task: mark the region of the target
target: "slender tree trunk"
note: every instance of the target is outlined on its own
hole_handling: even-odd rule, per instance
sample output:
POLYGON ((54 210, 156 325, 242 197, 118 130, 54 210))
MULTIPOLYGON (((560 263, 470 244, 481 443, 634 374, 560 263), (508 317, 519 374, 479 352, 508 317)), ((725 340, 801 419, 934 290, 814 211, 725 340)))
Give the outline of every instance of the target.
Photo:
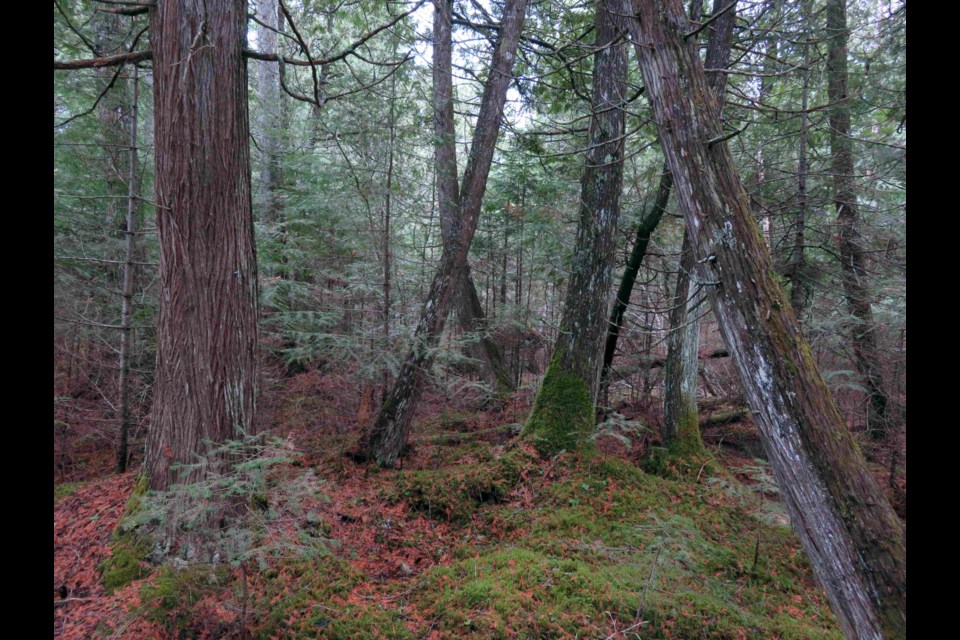
POLYGON ((605 394, 610 381, 609 377, 625 315, 640 267, 645 256, 650 237, 659 224, 666 209, 672 186, 672 177, 665 165, 661 175, 654 204, 638 226, 633 246, 618 289, 611 313, 606 337, 601 378, 601 388, 605 394))
POLYGON ((906 568, 904 527, 872 477, 819 372, 787 300, 773 274, 771 260, 729 152, 698 54, 685 34, 690 25, 678 0, 633 0, 637 20, 630 23, 645 84, 697 260, 702 265, 710 300, 726 345, 732 357, 794 527, 805 548, 815 571, 848 638, 905 638, 906 568))
POLYGON ((382 466, 392 466, 405 445, 416 406, 423 389, 424 376, 431 363, 459 279, 466 265, 469 248, 476 229, 489 170, 491 165, 508 86, 512 77, 513 64, 525 13, 526 0, 507 0, 504 6, 499 40, 494 51, 491 68, 485 88, 468 161, 459 195, 460 224, 453 227, 450 242, 444 245, 439 267, 431 285, 414 337, 414 346, 402 365, 397 379, 363 445, 366 455, 373 458, 382 466))
POLYGON ((874 438, 881 439, 885 437, 888 426, 887 408, 889 404, 877 351, 876 329, 871 310, 868 276, 865 270, 860 230, 861 222, 854 185, 854 165, 850 132, 850 103, 848 94, 847 45, 849 34, 847 27, 845 0, 829 0, 827 4, 828 72, 828 97, 833 106, 830 111, 832 166, 835 193, 834 198, 837 213, 843 289, 850 315, 851 344, 857 369, 861 375, 868 398, 867 429, 874 438))
POLYGON ((664 414, 661 435, 664 446, 681 455, 701 454, 704 450, 699 428, 699 417, 696 397, 697 389, 699 333, 700 324, 697 306, 703 299, 698 295, 700 287, 694 274, 696 265, 689 237, 685 230, 673 304, 670 311, 670 331, 668 337, 668 351, 665 363, 664 382, 664 414))
POLYGON ((247 31, 247 4, 239 0, 167 0, 150 9, 154 78, 157 214, 159 246, 160 310, 157 331, 157 360, 152 419, 147 445, 147 468, 151 489, 163 489, 176 481, 195 481, 205 476, 201 466, 178 478, 171 466, 195 463, 219 443, 253 433, 257 376, 257 272, 252 220, 246 66, 242 53, 247 31))
MULTIPOLYGON (((272 62, 260 62, 258 80, 260 147, 262 154, 260 169, 259 204, 263 221, 270 223, 277 222, 280 216, 280 204, 279 191, 282 184, 281 161, 281 99, 279 66, 272 62)), ((271 28, 258 24, 257 29, 258 49, 268 53, 278 52, 277 33, 279 26, 280 11, 276 0, 260 0, 258 4, 260 20, 271 28)))
POLYGON ((588 147, 581 183, 581 207, 571 273, 558 336, 551 359, 523 432, 542 454, 554 454, 562 450, 574 450, 586 444, 595 427, 595 404, 597 399, 609 310, 609 296, 615 252, 615 232, 620 210, 624 157, 626 77, 626 43, 621 40, 623 33, 621 16, 630 14, 627 0, 599 0, 596 4, 596 30, 591 121, 588 147))
POLYGON ((803 48, 803 56, 801 114, 797 183, 797 210, 794 229, 794 241, 790 261, 789 271, 791 286, 791 304, 799 320, 801 319, 810 294, 810 288, 806 279, 805 250, 804 251, 806 219, 808 205, 806 184, 808 171, 807 150, 807 140, 809 123, 808 112, 808 102, 810 70, 809 40, 811 36, 809 25, 811 11, 808 0, 801 3, 805 26, 803 32, 804 43, 803 48))
MULTIPOLYGON (((129 141, 130 120, 129 88, 126 73, 114 68, 106 67, 95 70, 97 92, 106 92, 97 107, 96 114, 100 122, 104 145, 103 168, 107 193, 116 197, 126 192, 125 182, 129 171, 126 147, 129 141), (112 80, 113 86, 107 89, 112 80)), ((93 42, 100 55, 110 55, 125 51, 124 42, 126 31, 123 16, 96 11, 92 19, 93 42)), ((122 198, 109 198, 105 200, 104 222, 112 238, 117 231, 125 230, 126 217, 121 206, 122 198)), ((110 276, 116 278, 118 273, 115 269, 110 276)))
POLYGON ((129 433, 131 429, 130 392, 129 386, 132 330, 131 325, 136 262, 136 240, 139 212, 139 203, 137 184, 137 106, 139 90, 137 67, 132 64, 132 98, 130 112, 130 136, 129 143, 127 211, 121 318, 121 324, 119 388, 120 394, 119 404, 120 416, 119 437, 116 455, 116 467, 118 474, 127 470, 129 433))
MULTIPOLYGON (((384 346, 388 348, 390 337, 391 288, 390 223, 391 225, 394 163, 396 136, 396 77, 391 78, 390 120, 388 163, 383 212, 382 252, 383 256, 383 303, 382 316, 384 340, 384 346)), ((383 389, 383 400, 385 400, 389 383, 389 370, 385 367, 382 375, 383 389)))
MULTIPOLYGON (((685 228, 677 286, 670 315, 671 328, 668 340, 668 353, 665 374, 663 427, 661 433, 665 445, 674 451, 685 455, 702 453, 704 449, 700 435, 697 402, 698 351, 700 323, 698 306, 702 299, 694 295, 701 290, 696 275, 697 271, 688 233, 685 228)), ((712 14, 717 17, 711 24, 706 56, 707 81, 715 101, 715 110, 721 122, 725 98, 726 74, 720 72, 728 67, 736 18, 736 7, 725 0, 714 0, 712 14)))

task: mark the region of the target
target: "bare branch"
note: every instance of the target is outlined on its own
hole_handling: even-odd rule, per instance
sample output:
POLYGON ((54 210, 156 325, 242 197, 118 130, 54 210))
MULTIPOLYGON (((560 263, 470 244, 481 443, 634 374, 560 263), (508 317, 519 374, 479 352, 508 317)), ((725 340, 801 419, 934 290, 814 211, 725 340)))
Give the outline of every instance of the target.
MULTIPOLYGON (((419 0, 411 9, 399 15, 391 21, 376 28, 365 34, 341 52, 328 57, 315 59, 308 54, 308 60, 302 60, 283 57, 282 61, 287 64, 302 66, 321 66, 342 60, 350 55, 356 55, 356 49, 384 30, 389 28, 418 9, 426 0, 419 0)), ((244 55, 257 60, 277 62, 280 57, 275 53, 258 52, 250 49, 244 49, 244 55)), ((284 12, 296 34, 296 29, 287 11, 284 12)), ((305 44, 300 43, 301 48, 305 48, 305 44)))
POLYGON ((149 6, 142 6, 144 7, 126 8, 97 8, 98 12, 121 15, 128 16, 134 16, 149 13, 149 6))
POLYGON ((734 0, 718 11, 705 21, 701 23, 699 27, 692 31, 685 33, 683 37, 686 39, 696 35, 721 16, 731 9, 737 4, 737 0, 734 0))
POLYGON ((95 56, 99 56, 100 53, 94 44, 78 29, 74 26, 64 10, 62 8, 58 0, 55 0, 55 5, 58 11, 63 17, 66 24, 70 31, 77 35, 95 56))
POLYGON ((129 63, 135 63, 151 59, 152 55, 152 50, 144 50, 142 51, 133 51, 114 55, 82 60, 62 61, 54 60, 53 65, 55 70, 71 70, 95 68, 99 68, 123 65, 129 63))

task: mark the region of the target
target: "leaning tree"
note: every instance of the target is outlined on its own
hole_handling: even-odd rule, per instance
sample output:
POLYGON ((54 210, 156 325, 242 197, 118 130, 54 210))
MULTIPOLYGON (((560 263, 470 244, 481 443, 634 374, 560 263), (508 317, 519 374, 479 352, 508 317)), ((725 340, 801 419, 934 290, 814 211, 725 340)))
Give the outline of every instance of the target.
POLYGON ((634 0, 630 26, 665 157, 671 171, 693 250, 725 343, 732 357, 794 526, 848 638, 903 638, 906 632, 906 567, 904 526, 872 477, 821 376, 785 294, 776 280, 767 248, 734 165, 698 51, 689 36, 698 29, 690 25, 679 0, 634 0))

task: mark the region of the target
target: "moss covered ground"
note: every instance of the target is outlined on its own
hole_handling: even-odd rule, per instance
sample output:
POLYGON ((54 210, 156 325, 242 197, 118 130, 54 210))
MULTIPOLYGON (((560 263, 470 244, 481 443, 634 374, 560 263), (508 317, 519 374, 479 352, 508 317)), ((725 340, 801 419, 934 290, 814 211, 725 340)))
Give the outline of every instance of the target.
MULTIPOLYGON (((267 502, 272 519, 258 524, 256 550, 233 564, 186 566, 168 563, 145 575, 137 548, 129 585, 109 585, 126 603, 123 616, 88 628, 80 637, 107 637, 126 624, 152 629, 163 637, 286 638, 413 638, 522 639, 565 638, 796 639, 842 639, 837 623, 777 500, 776 488, 761 460, 732 473, 713 454, 682 464, 663 454, 644 463, 601 446, 590 456, 561 455, 543 459, 530 443, 518 437, 518 425, 507 416, 444 413, 427 416, 415 424, 413 446, 397 470, 358 465, 341 455, 353 434, 342 431, 299 432, 288 438, 295 461, 274 468, 267 502)), ((114 538, 113 556, 123 540, 114 538)))

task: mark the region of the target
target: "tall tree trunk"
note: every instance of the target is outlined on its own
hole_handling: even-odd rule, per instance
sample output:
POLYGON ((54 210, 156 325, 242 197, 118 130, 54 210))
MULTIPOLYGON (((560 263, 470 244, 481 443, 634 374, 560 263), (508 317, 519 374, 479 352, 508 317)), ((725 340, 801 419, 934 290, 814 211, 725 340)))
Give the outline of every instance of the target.
POLYGON ((807 140, 809 124, 808 109, 808 101, 810 74, 810 63, 809 42, 811 35, 809 24, 811 19, 810 0, 804 0, 801 4, 802 17, 804 21, 803 38, 803 54, 801 116, 799 139, 797 178, 797 211, 794 226, 794 239, 788 272, 791 284, 791 304, 799 321, 803 316, 803 312, 810 296, 810 286, 806 277, 805 248, 806 218, 808 205, 807 194, 807 175, 808 171, 807 150, 807 140))
POLYGON ((834 198, 839 228, 839 247, 841 262, 843 289, 850 315, 851 344, 855 363, 867 391, 868 401, 867 429, 874 438, 881 439, 886 435, 888 424, 887 408, 889 403, 883 380, 876 341, 876 328, 873 320, 867 274, 865 270, 860 230, 861 222, 854 185, 854 165, 850 132, 850 103, 848 94, 847 45, 849 34, 847 27, 845 0, 828 0, 826 13, 828 48, 828 96, 832 106, 829 119, 831 135, 832 169, 835 193, 834 198))
MULTIPOLYGON (((452 0, 435 0, 434 27, 434 58, 433 67, 435 126, 435 156, 442 238, 445 246, 453 242, 460 221, 452 74, 452 0)), ((494 384, 498 393, 505 394, 513 389, 512 378, 498 346, 486 333, 486 318, 467 263, 455 286, 453 305, 460 325, 466 333, 480 332, 479 339, 470 350, 472 356, 482 361, 487 379, 494 384)))
POLYGON ((699 418, 696 398, 697 388, 699 334, 700 324, 697 307, 703 298, 698 295, 700 287, 694 274, 697 267, 689 236, 685 230, 682 246, 675 293, 670 313, 670 331, 668 335, 668 350, 664 370, 664 409, 661 436, 665 447, 680 455, 702 454, 704 450, 699 428, 699 418))
POLYGON ((460 224, 453 227, 450 242, 445 243, 437 272, 432 282, 414 337, 413 349, 407 355, 392 389, 362 446, 366 455, 373 458, 382 466, 393 466, 406 442, 415 409, 423 389, 424 376, 431 363, 458 281, 464 270, 471 241, 475 233, 503 110, 525 12, 526 0, 507 0, 504 6, 499 40, 495 49, 481 104, 468 161, 459 195, 458 205, 460 224))
MULTIPOLYGON (((279 66, 272 62, 260 62, 257 89, 259 100, 259 119, 261 159, 258 201, 263 221, 271 223, 279 221, 280 207, 279 191, 282 183, 281 163, 282 145, 280 138, 282 99, 280 88, 279 66)), ((258 47, 262 52, 273 53, 278 51, 277 31, 280 23, 280 11, 277 0, 260 0, 258 4, 260 20, 269 27, 257 24, 258 47)))
MULTIPOLYGON (((122 70, 108 67, 95 70, 97 92, 105 92, 96 110, 97 117, 100 122, 104 145, 103 166, 106 190, 109 195, 118 196, 127 191, 125 182, 129 171, 127 147, 129 141, 130 119, 129 89, 127 76, 122 70), (112 80, 113 86, 107 89, 112 80)), ((125 51, 124 42, 127 26, 122 16, 96 11, 91 21, 93 29, 93 43, 100 56, 107 56, 125 51)), ((118 231, 126 228, 126 218, 121 205, 122 199, 118 197, 105 199, 104 223, 111 237, 118 231)), ((118 274, 114 270, 110 276, 116 278, 118 274)))
POLYGON ((563 450, 574 450, 585 444, 595 428, 595 411, 609 311, 609 295, 615 251, 615 233, 620 210, 624 158, 626 77, 626 43, 622 41, 622 16, 630 14, 627 0, 599 0, 596 4, 596 29, 591 120, 587 153, 581 180, 581 206, 571 273, 558 335, 551 359, 524 430, 541 454, 553 454, 563 450))
POLYGON ((607 331, 601 377, 601 389, 604 396, 610 382, 609 378, 620 334, 623 327, 625 313, 628 306, 639 270, 646 253, 650 237, 659 224, 666 209, 672 186, 672 177, 665 165, 661 173, 655 202, 637 228, 635 240, 614 301, 607 331))
POLYGON ((869 472, 819 372, 782 289, 774 278, 771 260, 729 152, 699 57, 691 41, 683 36, 690 27, 679 0, 633 0, 637 20, 630 21, 645 85, 698 263, 702 264, 711 303, 726 345, 732 357, 794 527, 848 638, 905 638, 906 568, 904 527, 869 472))
MULTIPOLYGON (((389 139, 388 162, 382 219, 383 291, 383 298, 382 315, 384 346, 388 347, 390 338, 391 286, 391 230, 393 179, 397 122, 396 113, 396 79, 395 74, 391 79, 390 111, 389 120, 389 139)), ((389 369, 385 366, 382 375, 383 388, 382 393, 385 401, 389 383, 389 369)))
POLYGON ((130 137, 129 142, 127 211, 121 318, 121 329, 119 373, 119 402, 120 420, 118 444, 116 454, 116 467, 118 474, 127 470, 129 433, 131 429, 131 417, 129 397, 129 387, 132 331, 131 324, 135 278, 136 258, 136 240, 139 211, 139 204, 137 178, 137 106, 139 90, 137 67, 132 64, 132 98, 130 108, 130 137))
POLYGON ((157 216, 160 257, 160 310, 157 331, 157 360, 152 421, 147 446, 147 467, 151 489, 164 489, 177 480, 191 482, 203 478, 206 469, 197 466, 184 477, 176 477, 172 465, 190 463, 208 454, 212 446, 253 433, 257 376, 257 272, 252 220, 246 66, 242 53, 247 31, 247 4, 240 0, 167 0, 150 9, 154 80, 157 216))
MULTIPOLYGON (((670 316, 671 326, 668 342, 668 353, 665 374, 663 427, 661 433, 664 445, 677 453, 686 454, 703 453, 703 447, 700 435, 697 402, 698 353, 700 322, 697 308, 702 299, 694 295, 701 290, 696 276, 697 270, 687 230, 685 230, 676 290, 670 316)), ((728 67, 732 48, 733 29, 736 21, 736 3, 730 3, 725 0, 714 0, 712 15, 716 17, 711 24, 706 56, 707 81, 715 100, 715 110, 721 122, 725 98, 726 76, 722 71, 728 67)))

